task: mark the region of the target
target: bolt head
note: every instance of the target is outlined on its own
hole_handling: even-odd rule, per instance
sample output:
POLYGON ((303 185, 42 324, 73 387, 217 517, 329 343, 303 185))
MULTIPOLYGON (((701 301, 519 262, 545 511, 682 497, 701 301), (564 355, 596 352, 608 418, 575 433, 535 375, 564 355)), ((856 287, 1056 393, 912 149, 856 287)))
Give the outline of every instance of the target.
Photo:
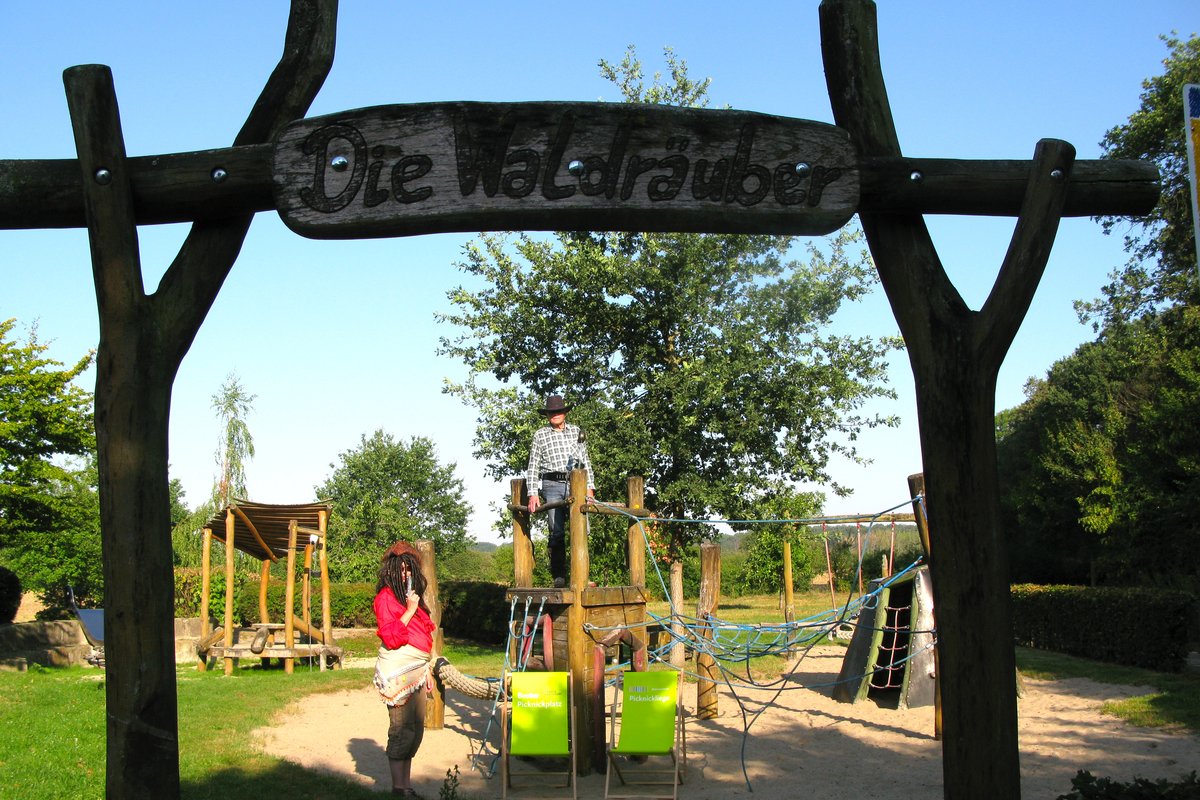
POLYGON ((349 167, 349 161, 345 156, 339 155, 333 157, 330 162, 331 168, 337 172, 345 172, 349 167))
POLYGON ((109 185, 112 180, 112 175, 109 169, 101 168, 94 173, 95 182, 101 185, 109 185))
POLYGON ((910 174, 909 178, 912 183, 918 183, 922 181, 924 176, 922 172, 918 170, 913 170, 910 174))
POLYGON ((223 183, 228 177, 228 173, 223 167, 215 167, 211 173, 211 180, 215 183, 223 183))
POLYGON ((569 162, 567 171, 574 175, 579 176, 583 174, 584 170, 584 163, 580 160, 576 159, 569 162))
POLYGON ((811 166, 805 162, 800 162, 795 165, 794 170, 796 174, 802 177, 807 176, 811 171, 811 166))

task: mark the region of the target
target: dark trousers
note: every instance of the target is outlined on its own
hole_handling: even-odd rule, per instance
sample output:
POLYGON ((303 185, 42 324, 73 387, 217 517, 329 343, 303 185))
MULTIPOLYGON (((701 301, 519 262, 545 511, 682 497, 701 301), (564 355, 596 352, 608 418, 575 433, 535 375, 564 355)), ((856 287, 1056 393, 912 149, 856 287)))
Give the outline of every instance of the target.
POLYGON ((424 686, 417 689, 402 706, 388 707, 389 717, 389 725, 386 752, 389 759, 398 760, 408 760, 414 757, 422 742, 425 729, 426 693, 424 686))
MULTIPOLYGON (((566 544, 566 535, 565 531, 568 507, 560 507, 546 511, 547 523, 549 528, 548 547, 549 565, 552 578, 567 578, 566 544)), ((564 481, 543 480, 541 490, 542 497, 546 503, 562 500, 568 496, 569 484, 564 481)))

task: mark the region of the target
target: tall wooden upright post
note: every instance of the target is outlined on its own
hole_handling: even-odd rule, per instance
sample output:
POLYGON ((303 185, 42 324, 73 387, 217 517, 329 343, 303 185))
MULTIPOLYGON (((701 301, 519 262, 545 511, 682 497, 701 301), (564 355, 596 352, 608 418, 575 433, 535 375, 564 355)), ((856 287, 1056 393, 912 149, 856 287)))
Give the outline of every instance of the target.
MULTIPOLYGON (((212 531, 211 527, 204 527, 202 534, 201 590, 200 611, 200 631, 199 642, 207 642, 211 631, 210 626, 211 555, 212 531)), ((197 662, 197 670, 203 672, 207 670, 207 653, 200 653, 197 662)))
MULTIPOLYGON (((295 625, 294 612, 296 547, 298 532, 298 523, 296 519, 289 520, 288 535, 287 570, 288 574, 285 587, 284 632, 285 646, 290 654, 295 651, 295 625)), ((294 669, 294 658, 289 655, 283 658, 285 672, 291 674, 294 669)))
MULTIPOLYGON (((627 554, 629 577, 629 585, 644 588, 646 584, 646 546, 643 521, 636 517, 631 517, 627 533, 627 554)), ((640 476, 628 476, 627 481, 627 509, 644 509, 644 478, 640 476)))
MULTIPOLYGON (((233 509, 229 508, 226 512, 225 561, 225 599, 224 622, 224 642, 226 654, 230 653, 234 642, 234 597, 235 575, 235 519, 233 509)), ((232 675, 234 658, 226 655, 224 659, 224 675, 232 675)))
MULTIPOLYGON (((575 706, 575 730, 572 739, 576 753, 585 754, 594 753, 595 738, 594 725, 596 693, 585 666, 592 663, 593 639, 583 627, 587 617, 584 605, 584 594, 589 582, 590 565, 587 535, 587 521, 582 509, 587 499, 587 474, 584 469, 571 470, 569 481, 570 506, 568 519, 570 543, 570 609, 568 615, 568 662, 571 666, 575 706)), ((581 775, 591 772, 587 763, 580 763, 578 767, 581 775)))
POLYGON ((795 614, 791 543, 790 537, 783 540, 783 597, 785 622, 790 623, 794 621, 795 614))
MULTIPOLYGON (((323 643, 327 648, 333 641, 332 628, 330 586, 328 568, 327 546, 328 542, 327 532, 328 520, 328 512, 322 508, 318 513, 318 527, 320 539, 318 557, 321 583, 322 599, 322 621, 323 643)), ((322 670, 325 665, 325 656, 322 652, 321 663, 322 670)))
MULTIPOLYGON (((414 543, 421 557, 421 569, 426 582, 426 589, 423 596, 435 626, 434 633, 433 650, 434 658, 442 653, 444 643, 441 623, 442 609, 440 601, 436 568, 435 544, 430 540, 418 540, 414 543)), ((444 714, 445 704, 444 691, 440 685, 435 684, 435 689, 432 697, 426 707, 425 726, 429 729, 442 729, 444 725, 444 714)))
POLYGON ((528 500, 526 482, 525 478, 514 478, 510 483, 510 504, 527 510, 512 510, 513 532, 514 579, 514 585, 518 588, 529 588, 533 586, 533 548, 531 534, 531 516, 528 510, 528 500))
MULTIPOLYGON (((697 616, 701 623, 707 625, 716 611, 720 595, 721 573, 720 544, 712 542, 704 542, 700 545, 701 561, 701 576, 700 595, 698 603, 697 616)), ((697 717, 701 719, 715 718, 718 714, 718 696, 716 686, 717 669, 715 660, 710 652, 704 651, 697 654, 696 661, 699 678, 697 682, 697 717)), ((703 636, 706 641, 711 639, 713 635, 711 627, 705 627, 703 636)))
MULTIPOLYGON (((926 560, 931 562, 931 542, 926 505, 924 473, 917 473, 908 476, 908 484, 913 507, 915 521, 926 560)), ((941 680, 939 652, 935 636, 935 643, 933 651, 935 680, 934 681, 934 738, 940 741, 943 735, 941 680)), ((931 613, 936 631, 936 615, 937 611, 936 606, 931 613)))

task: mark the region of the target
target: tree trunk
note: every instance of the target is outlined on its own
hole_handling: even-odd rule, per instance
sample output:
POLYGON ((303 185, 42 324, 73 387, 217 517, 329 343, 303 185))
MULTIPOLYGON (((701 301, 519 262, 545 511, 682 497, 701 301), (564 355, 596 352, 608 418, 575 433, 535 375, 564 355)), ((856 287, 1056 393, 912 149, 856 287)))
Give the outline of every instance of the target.
MULTIPOLYGON (((672 612, 680 613, 684 603, 683 580, 683 566, 682 559, 677 557, 671 560, 669 574, 669 587, 672 612)), ((669 662, 675 669, 682 669, 685 665, 686 654, 684 645, 681 640, 685 632, 683 623, 677 618, 672 618, 671 626, 673 633, 674 643, 669 654, 669 662)))
POLYGON ((101 517, 106 591, 105 610, 106 640, 116 646, 106 647, 107 759, 107 798, 167 798, 179 796, 177 713, 174 648, 174 589, 168 496, 168 420, 172 371, 165 370, 134 330, 130 334, 101 338, 97 362, 96 416, 101 517))
MULTIPOLYGON (((989 297, 978 312, 968 308, 946 274, 920 214, 862 212, 860 217, 884 288, 908 348, 915 381, 929 525, 932 535, 930 567, 936 612, 942 706, 944 797, 962 800, 1020 797, 1016 696, 1007 559, 998 523, 999 491, 995 451, 994 406, 996 375, 1042 276, 1061 217, 1074 160, 1074 149, 1065 142, 1044 140, 1037 145, 1013 238, 989 297)), ((875 5, 867 0, 823 0, 820 10, 825 71, 836 122, 849 132, 862 158, 902 156, 888 101, 879 58, 875 5)))
MULTIPOLYGON (((178 725, 173 636, 174 596, 168 486, 168 439, 171 387, 179 366, 237 256, 253 214, 235 214, 220 220, 195 224, 155 293, 147 296, 143 284, 129 171, 111 72, 105 66, 94 65, 69 68, 63 75, 76 143, 100 323, 95 410, 105 585, 106 649, 106 796, 117 800, 179 797, 178 725)), ((240 145, 270 141, 279 127, 304 114, 332 65, 337 0, 293 0, 283 55, 234 143, 240 145)))
POLYGON ((937 623, 938 666, 941 695, 944 795, 948 798, 1019 798, 1020 794, 1015 659, 1011 636, 1011 609, 1006 549, 1000 524, 994 426, 994 375, 980 375, 964 354, 941 353, 941 365, 914 366, 929 527, 934 533, 930 569, 937 623))

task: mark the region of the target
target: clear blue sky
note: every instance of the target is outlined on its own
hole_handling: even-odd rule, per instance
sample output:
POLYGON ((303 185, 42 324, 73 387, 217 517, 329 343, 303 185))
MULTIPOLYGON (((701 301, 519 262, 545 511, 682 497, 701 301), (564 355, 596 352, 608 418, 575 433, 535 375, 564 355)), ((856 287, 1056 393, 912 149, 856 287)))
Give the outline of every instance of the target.
MULTIPOLYGON (((476 510, 471 531, 491 540, 489 503, 504 500, 508 484, 488 481, 471 455, 474 414, 440 392, 444 378, 461 379, 461 366, 434 356, 438 336, 450 334, 432 320, 462 276, 453 266, 468 235, 343 242, 308 241, 289 232, 272 212, 257 217, 239 259, 179 371, 172 403, 171 475, 181 479, 192 504, 206 496, 213 481, 218 430, 209 401, 231 370, 257 398, 249 422, 258 453, 247 469, 251 499, 267 502, 306 502, 344 452, 378 428, 400 438, 428 436, 465 482, 476 510)), ((393 0, 343 0, 334 68, 310 113, 316 115, 370 105, 447 100, 618 100, 618 92, 598 76, 597 59, 617 60, 634 43, 649 69, 662 69, 662 46, 674 47, 696 77, 712 76, 712 105, 832 122, 820 58, 817 2, 400 3, 393 0)), ((1141 80, 1159 72, 1167 50, 1157 37, 1175 30, 1186 37, 1200 27, 1196 0, 1157 0, 1136 6, 1114 0, 984 3, 883 0, 879 8, 882 63, 902 148, 913 157, 1028 159, 1040 137, 1062 138, 1074 144, 1081 159, 1098 157, 1101 136, 1137 108, 1141 80)), ((6 17, 0 40, 0 158, 73 158, 74 149, 61 72, 75 64, 100 63, 112 66, 128 154, 145 155, 228 146, 280 54, 287 12, 284 0, 218 0, 197 4, 60 0, 26 4, 6 17)), ((85 231, 0 231, 0 317, 36 325, 52 356, 69 363, 97 344, 98 328, 85 231)), ((1044 279, 1000 375, 997 408, 1019 404, 1023 386, 1090 336, 1076 319, 1071 302, 1096 296, 1109 271, 1125 261, 1119 237, 1107 237, 1088 219, 1064 220, 1044 279)), ((900 398, 875 409, 902 417, 901 428, 864 433, 858 445, 876 460, 871 467, 838 466, 834 473, 855 495, 827 503, 826 513, 875 512, 906 499, 906 475, 921 470, 911 376, 905 354, 896 356, 890 376, 900 398)), ((976 309, 989 291, 1012 230, 1013 220, 937 217, 930 223, 940 254, 961 294, 976 309)), ((179 225, 140 229, 145 285, 153 289, 187 230, 179 225)), ((842 330, 883 335, 897 330, 881 290, 837 320, 842 330)))

